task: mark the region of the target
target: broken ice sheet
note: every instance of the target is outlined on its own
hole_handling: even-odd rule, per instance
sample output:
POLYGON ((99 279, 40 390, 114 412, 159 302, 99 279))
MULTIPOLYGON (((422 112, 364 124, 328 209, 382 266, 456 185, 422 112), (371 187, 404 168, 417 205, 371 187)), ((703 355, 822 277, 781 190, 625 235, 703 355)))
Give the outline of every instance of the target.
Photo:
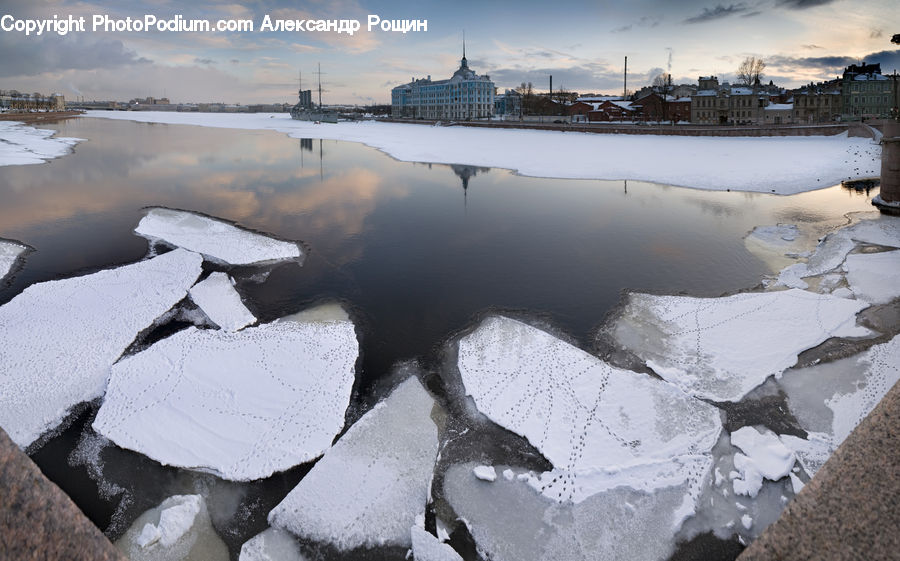
POLYGON ((764 478, 775 481, 787 476, 795 463, 795 456, 791 449, 785 446, 774 433, 765 429, 760 431, 753 427, 745 426, 731 433, 731 443, 742 451, 734 454, 734 465, 740 476, 733 478, 733 487, 736 494, 745 495, 752 498, 756 497, 762 485, 764 478))
POLYGON ((784 291, 760 293, 744 293, 718 298, 701 298, 630 293, 624 310, 606 330, 618 345, 634 353, 659 375, 692 395, 716 401, 738 401, 772 374, 779 377, 785 369, 795 364, 799 353, 833 337, 867 336, 870 331, 856 325, 856 313, 869 305, 864 302, 792 289, 784 291))
POLYGON ((786 445, 794 450, 807 473, 812 476, 864 418, 869 414, 883 397, 900 378, 900 336, 896 336, 887 343, 876 345, 859 355, 801 369, 788 371, 779 383, 787 395, 788 406, 802 427, 810 436, 806 439, 784 435, 780 437, 786 445))
POLYGON ((353 384, 358 345, 351 321, 315 322, 279 321, 234 332, 189 328, 158 342, 142 352, 123 359, 113 367, 107 394, 92 427, 122 447, 138 451, 164 464, 211 472, 225 479, 244 481, 258 479, 314 459, 325 451, 342 428, 353 384))
POLYGON ((0 308, 0 424, 20 447, 26 448, 44 432, 58 425, 73 405, 100 397, 105 390, 111 366, 138 334, 185 297, 189 288, 200 274, 202 258, 197 254, 183 250, 175 250, 152 259, 79 277, 34 284, 0 308))
POLYGON ((134 232, 153 241, 158 239, 172 245, 200 253, 214 261, 232 265, 262 264, 282 260, 300 259, 303 255, 298 243, 280 240, 231 225, 226 222, 191 212, 161 208, 150 208, 140 222, 134 232))
POLYGON ((610 559, 637 559, 649 561, 668 559, 676 546, 675 531, 671 529, 672 513, 680 508, 690 485, 686 482, 649 493, 624 486, 593 495, 578 503, 560 503, 536 492, 522 482, 500 478, 493 482, 480 481, 473 473, 474 464, 457 464, 448 469, 444 478, 444 495, 458 516, 466 522, 482 557, 496 561, 524 561, 537 560, 576 561, 610 559))
POLYGON ((238 561, 306 561, 295 538, 288 532, 274 528, 269 528, 253 537, 242 545, 238 561))
POLYGON ((200 559, 212 561, 225 561, 229 559, 226 545, 214 531, 204 498, 199 495, 175 495, 164 500, 159 506, 149 510, 140 516, 115 544, 131 561, 164 561, 176 559, 200 559))
POLYGON ((0 282, 11 272, 12 268, 19 259, 28 249, 25 245, 9 240, 0 239, 0 282))
POLYGON ((621 485, 649 492, 661 488, 686 486, 689 491, 670 514, 669 527, 677 527, 694 509, 693 501, 710 463, 709 453, 721 430, 719 409, 686 395, 674 386, 644 375, 614 367, 541 330, 506 317, 496 316, 485 319, 479 327, 459 341, 458 365, 466 393, 472 396, 478 410, 500 425, 527 438, 555 467, 528 482, 551 500, 578 502, 621 485))
POLYGON ((189 292, 191 298, 215 324, 226 331, 236 331, 257 321, 256 317, 247 309, 233 285, 232 279, 226 273, 216 272, 191 288, 189 292))
POLYGON ((896 282, 900 272, 900 251, 890 251, 888 252, 851 254, 847 256, 844 267, 847 272, 846 276, 850 289, 857 298, 875 304, 886 303, 900 296, 900 283, 896 282))
POLYGON ((56 131, 48 129, 39 129, 12 121, 0 121, 0 166, 11 165, 39 164, 51 159, 63 156, 71 152, 72 146, 84 140, 77 138, 55 137, 56 131))
POLYGON ((412 526, 411 531, 412 547, 413 557, 415 561, 462 561, 462 557, 449 545, 441 541, 436 537, 419 526, 412 526))
POLYGON ((358 420, 269 515, 270 526, 288 530, 302 538, 331 544, 340 550, 380 546, 411 547, 410 529, 424 513, 438 448, 438 430, 431 418, 434 401, 414 376, 398 386, 390 395, 358 420))

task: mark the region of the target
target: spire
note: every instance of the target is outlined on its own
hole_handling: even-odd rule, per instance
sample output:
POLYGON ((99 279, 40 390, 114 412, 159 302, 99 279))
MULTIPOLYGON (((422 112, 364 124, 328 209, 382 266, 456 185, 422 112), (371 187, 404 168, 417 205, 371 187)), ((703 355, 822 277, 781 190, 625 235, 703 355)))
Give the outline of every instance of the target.
POLYGON ((467 66, 467 62, 465 50, 465 32, 463 29, 463 56, 461 60, 461 68, 468 68, 467 66))

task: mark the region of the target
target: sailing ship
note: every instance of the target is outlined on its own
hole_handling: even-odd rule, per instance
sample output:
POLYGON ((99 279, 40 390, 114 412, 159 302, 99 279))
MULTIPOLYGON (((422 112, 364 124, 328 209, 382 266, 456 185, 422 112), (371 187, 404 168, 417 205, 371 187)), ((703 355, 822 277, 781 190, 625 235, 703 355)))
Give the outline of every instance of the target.
POLYGON ((297 104, 293 106, 290 112, 292 119, 306 121, 333 123, 337 123, 338 119, 338 113, 331 109, 327 109, 323 108, 321 98, 322 93, 321 80, 321 70, 319 64, 317 73, 318 77, 318 105, 317 107, 312 104, 311 96, 308 89, 305 97, 301 82, 299 93, 299 100, 297 104))

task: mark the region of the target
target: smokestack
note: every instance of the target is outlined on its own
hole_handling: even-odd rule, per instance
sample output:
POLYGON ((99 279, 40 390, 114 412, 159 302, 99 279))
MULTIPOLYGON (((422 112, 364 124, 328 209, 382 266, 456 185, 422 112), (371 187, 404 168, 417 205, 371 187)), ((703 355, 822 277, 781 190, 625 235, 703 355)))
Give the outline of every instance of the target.
POLYGON ((625 56, 625 65, 624 69, 623 86, 623 101, 627 100, 626 99, 627 87, 627 56, 625 56))
POLYGON ((550 95, 552 98, 552 75, 550 75, 550 79, 549 84, 550 88, 550 95))

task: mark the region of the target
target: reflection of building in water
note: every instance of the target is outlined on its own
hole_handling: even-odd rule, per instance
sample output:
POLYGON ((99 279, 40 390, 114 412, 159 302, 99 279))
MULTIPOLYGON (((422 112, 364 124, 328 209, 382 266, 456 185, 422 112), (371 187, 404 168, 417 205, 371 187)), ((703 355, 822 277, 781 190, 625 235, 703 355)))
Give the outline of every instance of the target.
POLYGON ((301 138, 300 141, 301 145, 301 149, 312 152, 313 148, 313 142, 311 138, 301 138))
POLYGON ((456 164, 450 164, 450 166, 453 171, 461 180, 464 193, 464 206, 467 206, 467 191, 470 178, 474 177, 479 173, 485 173, 489 172, 491 168, 473 166, 456 164))

